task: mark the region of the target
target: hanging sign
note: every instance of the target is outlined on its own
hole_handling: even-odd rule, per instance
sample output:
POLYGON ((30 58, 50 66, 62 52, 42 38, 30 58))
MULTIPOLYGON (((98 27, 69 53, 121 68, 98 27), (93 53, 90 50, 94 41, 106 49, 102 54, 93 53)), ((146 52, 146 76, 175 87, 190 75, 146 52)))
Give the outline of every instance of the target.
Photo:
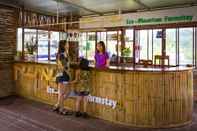
POLYGON ((96 17, 84 18, 80 18, 80 27, 81 29, 96 28, 110 27, 125 26, 147 25, 165 24, 172 23, 192 22, 197 22, 197 15, 196 10, 197 12, 197 6, 192 6, 194 7, 190 7, 171 9, 165 10, 149 11, 145 12, 131 13, 119 15, 104 16, 96 17))

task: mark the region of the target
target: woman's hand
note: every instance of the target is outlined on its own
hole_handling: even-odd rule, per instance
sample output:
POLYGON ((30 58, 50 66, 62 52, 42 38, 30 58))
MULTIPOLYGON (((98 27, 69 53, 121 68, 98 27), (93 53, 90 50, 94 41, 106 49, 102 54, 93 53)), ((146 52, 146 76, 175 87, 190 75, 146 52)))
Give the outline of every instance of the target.
POLYGON ((76 80, 73 80, 73 81, 68 82, 71 84, 75 84, 79 81, 76 80))

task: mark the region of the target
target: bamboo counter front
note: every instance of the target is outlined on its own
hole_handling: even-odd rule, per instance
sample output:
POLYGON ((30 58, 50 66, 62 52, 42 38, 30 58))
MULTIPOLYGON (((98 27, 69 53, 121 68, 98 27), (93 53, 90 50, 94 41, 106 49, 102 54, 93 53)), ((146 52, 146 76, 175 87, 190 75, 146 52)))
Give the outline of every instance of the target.
MULTIPOLYGON (((91 81, 92 91, 89 97, 88 113, 92 116, 95 117, 113 122, 139 127, 162 128, 167 128, 180 126, 188 124, 192 121, 193 103, 193 85, 192 68, 182 68, 178 67, 162 69, 146 68, 133 68, 111 67, 109 69, 101 70, 91 68, 91 81)), ((31 99, 49 104, 55 104, 58 95, 55 93, 55 89, 57 90, 56 84, 54 81, 56 73, 55 72, 56 67, 55 64, 48 63, 24 62, 16 62, 14 65, 14 69, 16 84, 16 91, 18 95, 31 99)), ((65 100, 65 107, 74 110, 75 104, 75 98, 65 100)))

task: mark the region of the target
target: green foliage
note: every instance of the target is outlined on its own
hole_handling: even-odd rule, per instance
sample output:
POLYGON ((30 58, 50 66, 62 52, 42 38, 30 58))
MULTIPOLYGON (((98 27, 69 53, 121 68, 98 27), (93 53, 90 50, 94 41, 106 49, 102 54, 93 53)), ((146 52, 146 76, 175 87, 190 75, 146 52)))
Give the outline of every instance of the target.
POLYGON ((32 54, 36 51, 37 47, 35 40, 34 41, 33 36, 29 42, 26 42, 26 47, 29 54, 32 54))
POLYGON ((131 49, 128 47, 126 47, 122 49, 122 52, 123 56, 128 57, 129 57, 131 53, 131 49))

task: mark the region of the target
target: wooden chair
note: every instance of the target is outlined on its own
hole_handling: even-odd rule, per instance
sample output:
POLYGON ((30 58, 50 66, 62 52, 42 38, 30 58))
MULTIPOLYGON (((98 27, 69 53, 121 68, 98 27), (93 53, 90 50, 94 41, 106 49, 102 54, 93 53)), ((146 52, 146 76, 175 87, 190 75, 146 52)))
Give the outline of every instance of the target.
POLYGON ((154 65, 158 66, 156 65, 160 66, 170 66, 169 61, 169 56, 167 56, 155 55, 154 64, 154 65), (166 59, 167 61, 167 65, 165 63, 166 59), (159 61, 159 64, 157 64, 157 61, 159 61))

